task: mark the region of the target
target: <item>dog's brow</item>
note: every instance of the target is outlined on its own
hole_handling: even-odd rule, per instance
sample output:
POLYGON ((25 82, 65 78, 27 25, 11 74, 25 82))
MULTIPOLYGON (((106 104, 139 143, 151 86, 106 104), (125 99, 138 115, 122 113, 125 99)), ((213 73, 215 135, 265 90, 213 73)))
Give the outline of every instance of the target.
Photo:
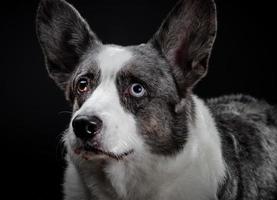
POLYGON ((132 56, 132 52, 122 47, 116 46, 106 46, 100 51, 96 58, 99 68, 100 67, 102 79, 105 79, 110 77, 114 77, 117 72, 130 60, 132 56))

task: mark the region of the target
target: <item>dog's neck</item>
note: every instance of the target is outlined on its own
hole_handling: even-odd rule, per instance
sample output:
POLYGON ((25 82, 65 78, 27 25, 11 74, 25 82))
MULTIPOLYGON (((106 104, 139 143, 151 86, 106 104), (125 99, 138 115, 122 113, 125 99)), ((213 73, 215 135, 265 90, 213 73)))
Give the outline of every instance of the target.
MULTIPOLYGON (((131 158, 125 161, 115 161, 108 164, 102 169, 105 175, 105 181, 99 180, 101 183, 97 193, 102 194, 101 199, 110 199, 106 195, 116 196, 120 199, 158 199, 163 200, 170 199, 174 200, 181 199, 186 199, 190 200, 195 199, 199 200, 216 199, 216 195, 218 187, 224 178, 225 170, 224 162, 222 156, 220 138, 213 119, 208 109, 201 100, 194 96, 193 99, 195 106, 195 113, 194 120, 188 123, 188 138, 183 150, 174 156, 164 157, 146 154, 144 156, 131 158), (107 187, 112 192, 107 195, 107 187), (105 191, 102 190, 104 184, 105 191)), ((98 186, 97 179, 93 179, 97 182, 92 184, 98 186)))

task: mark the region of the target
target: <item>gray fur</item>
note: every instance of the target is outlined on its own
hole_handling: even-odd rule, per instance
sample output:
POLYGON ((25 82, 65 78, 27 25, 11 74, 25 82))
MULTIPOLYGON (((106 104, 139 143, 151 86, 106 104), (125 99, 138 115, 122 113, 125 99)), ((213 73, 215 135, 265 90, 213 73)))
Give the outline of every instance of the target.
POLYGON ((179 1, 163 22, 160 28, 151 40, 150 42, 165 55, 165 56, 172 67, 172 71, 180 88, 180 93, 185 97, 186 92, 192 88, 198 81, 206 75, 208 68, 208 64, 212 47, 216 36, 217 27, 216 16, 216 10, 214 2, 209 0, 204 1, 194 0, 188 0, 184 1, 179 1))
POLYGON ((60 86, 63 90, 67 86, 67 82, 75 69, 76 65, 80 62, 82 57, 88 50, 90 48, 98 46, 101 42, 98 40, 96 35, 92 32, 86 22, 72 6, 63 0, 42 0, 38 9, 37 16, 37 32, 38 38, 45 56, 46 65, 50 76, 54 79, 58 86, 60 86))
MULTIPOLYGON (((144 84, 147 89, 148 95, 143 99, 125 98, 121 97, 122 105, 136 116, 137 122, 141 129, 141 133, 145 139, 152 151, 158 154, 169 155, 177 152, 184 146, 186 139, 186 124, 182 122, 187 120, 188 116, 192 115, 190 107, 181 113, 174 113, 175 106, 180 100, 174 78, 173 78, 171 69, 166 61, 152 46, 148 44, 138 46, 130 47, 130 50, 134 53, 134 57, 129 65, 128 64, 118 73, 118 89, 122 95, 121 88, 126 88, 126 86, 134 81, 138 81, 144 84), (177 127, 172 129, 172 127, 177 127)), ((191 100, 189 94, 186 100, 189 104, 191 100)))
POLYGON ((264 199, 271 200, 276 199, 277 195, 277 116, 276 118, 277 108, 270 105, 263 101, 259 101, 253 97, 242 95, 235 95, 231 96, 225 96, 215 99, 208 100, 207 103, 211 110, 217 123, 218 128, 221 134, 223 145, 223 151, 226 163, 228 164, 228 175, 219 193, 220 199, 264 199))

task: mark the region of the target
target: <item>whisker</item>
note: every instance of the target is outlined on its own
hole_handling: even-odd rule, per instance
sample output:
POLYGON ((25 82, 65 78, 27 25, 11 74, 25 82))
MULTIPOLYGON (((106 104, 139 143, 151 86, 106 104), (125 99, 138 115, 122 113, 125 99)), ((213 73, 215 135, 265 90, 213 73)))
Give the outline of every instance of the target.
POLYGON ((61 155, 59 156, 63 159, 66 154, 66 148, 64 144, 64 132, 63 132, 58 135, 57 136, 58 142, 56 147, 56 151, 57 159, 59 159, 58 155, 61 155))

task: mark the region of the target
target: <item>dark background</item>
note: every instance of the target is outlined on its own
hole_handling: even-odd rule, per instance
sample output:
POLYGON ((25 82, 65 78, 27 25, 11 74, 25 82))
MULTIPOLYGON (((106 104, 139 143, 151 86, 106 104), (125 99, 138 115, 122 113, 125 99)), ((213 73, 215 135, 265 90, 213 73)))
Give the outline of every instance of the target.
MULTIPOLYGON (((35 33, 35 15, 38 1, 29 0, 27 1, 10 1, 10 3, 1 2, 0 13, 1 26, 0 49, 1 55, 0 62, 1 72, 0 76, 1 102, 0 112, 1 148, 1 184, 8 195, 5 199, 25 199, 47 200, 61 199, 62 177, 65 166, 63 160, 63 149, 60 142, 62 132, 66 127, 70 117, 70 108, 64 99, 63 94, 48 77, 45 68, 41 51, 35 33)), ((274 32, 276 21, 275 6, 268 1, 264 4, 253 1, 222 1, 218 0, 218 16, 219 28, 218 35, 211 60, 209 74, 197 87, 195 92, 201 97, 214 97, 220 95, 232 93, 246 93, 268 101, 273 104, 277 104, 276 88, 277 84, 276 56, 276 36, 274 32)), ((137 44, 147 41, 157 29, 163 19, 174 4, 175 0, 161 1, 137 0, 70 0, 86 19, 104 43, 112 43, 124 45, 137 44)))

